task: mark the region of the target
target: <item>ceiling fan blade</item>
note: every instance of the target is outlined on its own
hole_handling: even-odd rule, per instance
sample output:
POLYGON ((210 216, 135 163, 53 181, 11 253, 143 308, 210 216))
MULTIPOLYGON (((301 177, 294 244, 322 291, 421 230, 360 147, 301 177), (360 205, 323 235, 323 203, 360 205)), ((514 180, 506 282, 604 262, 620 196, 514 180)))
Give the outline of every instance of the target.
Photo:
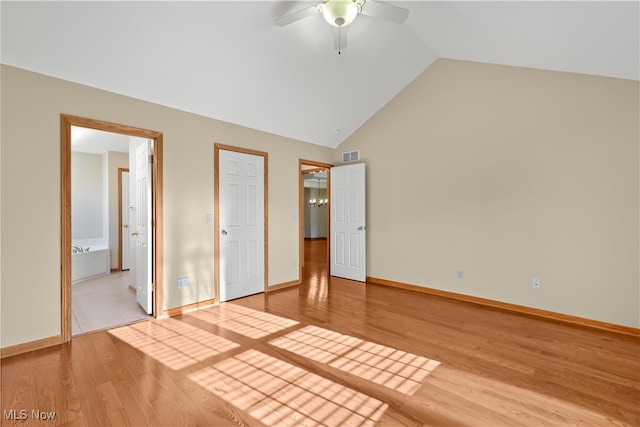
POLYGON ((403 23, 407 18, 409 14, 409 10, 404 8, 374 1, 366 1, 362 7, 361 14, 397 23, 403 23))
POLYGON ((347 47, 347 33, 346 28, 337 27, 333 27, 334 49, 339 52, 347 47))
POLYGON ((320 13, 322 4, 321 2, 320 4, 307 7, 302 9, 283 16, 278 18, 274 20, 275 25, 280 26, 284 26, 292 23, 302 19, 309 16, 320 13))

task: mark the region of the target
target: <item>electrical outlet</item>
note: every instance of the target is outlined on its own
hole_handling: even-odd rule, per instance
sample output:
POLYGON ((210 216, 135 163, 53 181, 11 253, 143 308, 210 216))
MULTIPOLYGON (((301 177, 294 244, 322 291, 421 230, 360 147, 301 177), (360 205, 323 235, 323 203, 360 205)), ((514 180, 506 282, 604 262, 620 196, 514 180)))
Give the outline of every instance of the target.
POLYGON ((190 284, 189 278, 187 277, 182 277, 177 279, 177 285, 178 289, 181 289, 188 288, 190 284))
POLYGON ((462 269, 457 269, 456 274, 457 279, 463 279, 464 277, 464 270, 462 269))
POLYGON ((540 279, 533 279, 532 282, 532 288, 535 290, 540 290, 541 288, 541 283, 540 279))

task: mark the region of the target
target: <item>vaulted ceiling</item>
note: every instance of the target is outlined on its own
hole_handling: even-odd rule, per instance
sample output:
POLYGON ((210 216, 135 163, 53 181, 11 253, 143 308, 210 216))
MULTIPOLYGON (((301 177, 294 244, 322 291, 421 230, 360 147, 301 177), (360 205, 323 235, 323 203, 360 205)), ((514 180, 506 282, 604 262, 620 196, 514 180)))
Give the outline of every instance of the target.
POLYGON ((317 14, 283 27, 274 26, 273 19, 319 2, 301 1, 261 1, 61 2, 1 1, 1 63, 307 142, 336 147, 438 58, 455 59, 638 80, 640 76, 640 9, 638 1, 509 1, 488 2, 480 1, 386 1, 409 10, 409 18, 401 25, 362 15, 346 28, 349 43, 340 55, 334 50, 332 28, 317 14))

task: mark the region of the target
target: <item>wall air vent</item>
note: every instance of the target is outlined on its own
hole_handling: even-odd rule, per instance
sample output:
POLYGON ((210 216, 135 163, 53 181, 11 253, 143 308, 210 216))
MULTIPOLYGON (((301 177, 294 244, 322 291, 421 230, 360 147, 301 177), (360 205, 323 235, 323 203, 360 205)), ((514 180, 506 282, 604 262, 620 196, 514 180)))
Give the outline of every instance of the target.
POLYGON ((355 151, 346 152, 342 153, 342 162, 345 163, 349 162, 358 161, 360 156, 360 154, 359 150, 353 150, 355 151))

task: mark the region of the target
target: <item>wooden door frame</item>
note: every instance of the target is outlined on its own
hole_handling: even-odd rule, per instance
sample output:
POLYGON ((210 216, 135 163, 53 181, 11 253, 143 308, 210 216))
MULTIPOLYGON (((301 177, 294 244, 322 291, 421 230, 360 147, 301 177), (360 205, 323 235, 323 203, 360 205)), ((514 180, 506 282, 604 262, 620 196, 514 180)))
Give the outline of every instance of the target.
POLYGON ((118 228, 119 232, 118 239, 118 271, 122 271, 123 263, 123 247, 122 230, 123 226, 122 209, 122 178, 124 172, 129 172, 129 168, 118 168, 118 228))
MULTIPOLYGON (((298 215, 299 221, 299 263, 298 282, 301 283, 303 276, 302 270, 304 262, 304 210, 306 201, 304 195, 304 174, 320 170, 327 170, 327 196, 330 192, 331 178, 330 180, 331 169, 334 165, 326 163, 303 159, 299 159, 298 167, 299 185, 299 211, 298 215), (313 168, 303 170, 303 166, 310 166, 313 168)), ((326 218, 327 224, 327 268, 329 267, 330 259, 330 214, 331 202, 329 201, 327 208, 327 214, 326 218)))
POLYGON ((61 142, 61 322, 62 342, 69 342, 72 337, 72 302, 71 249, 72 234, 71 229, 71 127, 75 126, 139 137, 154 140, 153 147, 152 181, 153 201, 152 209, 153 243, 153 273, 154 281, 152 287, 153 295, 153 316, 157 318, 163 314, 163 273, 164 269, 163 256, 163 134, 160 132, 71 115, 61 114, 60 118, 61 142))
POLYGON ((217 143, 214 143, 214 242, 214 301, 220 302, 220 223, 219 219, 220 207, 220 199, 219 176, 220 171, 219 162, 219 151, 221 150, 252 155, 263 157, 263 167, 264 217, 264 293, 268 288, 268 153, 256 150, 249 149, 217 143))

